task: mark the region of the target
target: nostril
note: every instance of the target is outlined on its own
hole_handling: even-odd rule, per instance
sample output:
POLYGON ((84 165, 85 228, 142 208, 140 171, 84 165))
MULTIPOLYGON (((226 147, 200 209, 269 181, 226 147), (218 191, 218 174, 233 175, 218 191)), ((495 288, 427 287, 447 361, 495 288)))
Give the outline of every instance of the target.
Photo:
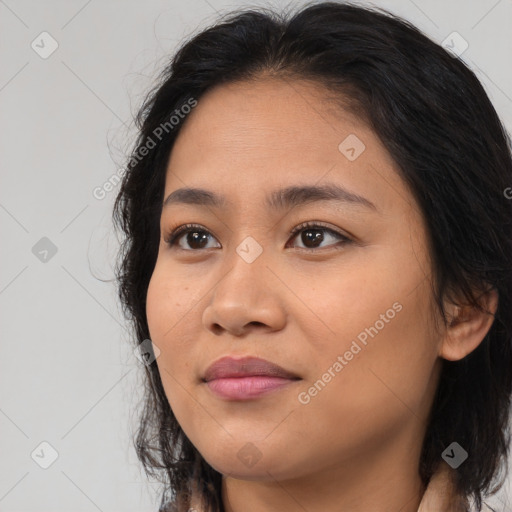
POLYGON ((212 330, 214 334, 218 336, 219 335, 222 333, 223 329, 219 324, 215 324, 212 326, 212 330))
POLYGON ((254 322, 250 322, 248 325, 260 326, 264 326, 266 325, 261 322, 257 321, 252 321, 254 322))

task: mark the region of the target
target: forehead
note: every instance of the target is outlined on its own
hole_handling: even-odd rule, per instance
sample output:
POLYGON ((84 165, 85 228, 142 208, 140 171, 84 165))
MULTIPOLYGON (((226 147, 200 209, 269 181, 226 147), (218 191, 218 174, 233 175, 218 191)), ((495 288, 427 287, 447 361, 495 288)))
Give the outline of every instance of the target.
MULTIPOLYGON (((201 147, 213 150, 220 147, 238 151, 262 144, 267 151, 278 152, 290 147, 308 145, 303 149, 313 151, 315 146, 325 147, 341 136, 339 132, 342 122, 348 127, 361 131, 367 128, 358 118, 336 104, 332 93, 319 84, 309 82, 278 79, 262 79, 248 82, 238 82, 220 85, 207 92, 199 99, 198 104, 189 115, 178 138, 191 143, 189 131, 193 130, 193 137, 201 147)), ((336 99, 340 105, 342 98, 336 99)))
POLYGON ((341 100, 333 102, 333 94, 321 85, 309 82, 269 79, 247 82, 240 82, 218 86, 204 94, 185 120, 169 158, 166 180, 165 197, 175 190, 185 187, 208 188, 242 200, 263 191, 269 192, 285 185, 321 185, 323 181, 334 182, 386 209, 401 199, 410 205, 413 200, 397 172, 396 165, 377 136, 364 122, 342 106, 341 100))

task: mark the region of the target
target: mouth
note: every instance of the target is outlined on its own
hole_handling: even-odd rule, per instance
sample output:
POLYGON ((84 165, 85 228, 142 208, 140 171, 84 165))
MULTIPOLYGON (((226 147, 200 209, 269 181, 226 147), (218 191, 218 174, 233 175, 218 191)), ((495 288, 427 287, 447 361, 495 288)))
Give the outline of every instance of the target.
POLYGON ((285 369, 278 365, 262 359, 253 357, 236 358, 232 357, 223 357, 211 365, 206 371, 202 380, 214 394, 222 398, 232 400, 244 400, 253 399, 284 388, 297 381, 302 380, 299 376, 285 369))

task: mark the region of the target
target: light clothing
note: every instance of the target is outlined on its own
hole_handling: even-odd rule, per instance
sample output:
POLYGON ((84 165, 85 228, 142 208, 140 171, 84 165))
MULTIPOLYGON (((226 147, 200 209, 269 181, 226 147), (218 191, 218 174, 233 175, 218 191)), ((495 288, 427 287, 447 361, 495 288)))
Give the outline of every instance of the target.
MULTIPOLYGON (((457 497, 454 491, 453 479, 455 471, 448 466, 445 462, 442 462, 440 468, 432 477, 419 505, 418 512, 467 512, 468 506, 463 499, 457 497)), ((482 502, 481 512, 491 512, 493 511, 482 502)), ((470 512, 477 512, 473 509, 470 509, 470 512)))

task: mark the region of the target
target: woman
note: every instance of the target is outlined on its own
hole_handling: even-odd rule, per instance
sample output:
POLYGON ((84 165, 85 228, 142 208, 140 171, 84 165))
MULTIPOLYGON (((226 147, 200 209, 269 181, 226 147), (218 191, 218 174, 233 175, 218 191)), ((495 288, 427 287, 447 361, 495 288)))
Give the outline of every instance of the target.
POLYGON ((148 474, 162 477, 166 487, 160 510, 245 511, 350 511, 453 512, 488 509, 481 498, 498 490, 507 459, 511 383, 512 204, 504 192, 512 183, 510 140, 476 76, 463 64, 408 23, 385 12, 336 3, 320 3, 288 17, 260 9, 238 13, 195 36, 180 49, 139 112, 140 134, 115 204, 114 219, 126 236, 118 269, 120 297, 133 322, 137 343, 150 341, 145 408, 135 444, 148 474))

